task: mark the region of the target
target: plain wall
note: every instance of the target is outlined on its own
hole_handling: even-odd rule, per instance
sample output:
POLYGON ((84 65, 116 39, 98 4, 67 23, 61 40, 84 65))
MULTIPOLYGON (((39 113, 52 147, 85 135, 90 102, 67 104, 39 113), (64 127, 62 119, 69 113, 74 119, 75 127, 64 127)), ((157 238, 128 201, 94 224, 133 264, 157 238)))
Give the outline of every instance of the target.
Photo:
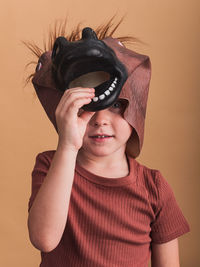
POLYGON ((34 41, 42 47, 43 39, 48 33, 49 25, 53 25, 56 19, 64 19, 67 15, 69 19, 69 32, 78 22, 83 21, 83 26, 95 27, 107 21, 113 15, 117 12, 119 18, 126 14, 125 20, 114 36, 129 35, 137 37, 146 43, 128 47, 150 56, 152 63, 152 76, 147 111, 144 147, 138 160, 150 167, 159 169, 170 184, 181 208, 191 227, 191 232, 180 238, 180 255, 182 267, 200 267, 199 244, 199 226, 200 222, 199 207, 199 189, 200 185, 199 178, 199 138, 200 134, 199 119, 200 110, 199 105, 200 96, 199 83, 199 54, 200 40, 199 36, 200 20, 200 4, 198 0, 170 0, 166 1, 156 0, 125 0, 121 1, 111 0, 92 1, 88 0, 83 1, 71 0, 65 1, 39 0, 31 1, 19 0, 17 1, 1 1, 0 5, 1 61, 1 69, 0 82, 1 86, 0 103, 1 110, 0 115, 1 129, 0 133, 1 147, 0 161, 1 165, 0 194, 0 207, 1 211, 0 232, 0 266, 11 267, 34 267, 39 266, 40 258, 39 252, 30 244, 27 227, 27 207, 31 189, 31 173, 37 154, 42 151, 56 149, 57 137, 56 132, 43 111, 31 85, 24 87, 24 81, 27 75, 34 71, 35 65, 25 69, 25 65, 32 60, 36 60, 20 41, 34 41))

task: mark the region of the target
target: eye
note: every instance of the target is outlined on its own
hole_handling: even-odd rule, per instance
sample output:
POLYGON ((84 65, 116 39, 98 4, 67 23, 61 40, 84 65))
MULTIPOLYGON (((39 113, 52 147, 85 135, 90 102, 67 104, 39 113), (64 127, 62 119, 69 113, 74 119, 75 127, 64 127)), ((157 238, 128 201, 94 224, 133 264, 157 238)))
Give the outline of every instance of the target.
POLYGON ((120 109, 122 106, 122 102, 119 100, 118 100, 111 106, 115 109, 120 109))
POLYGON ((111 110, 114 112, 118 113, 123 114, 125 110, 127 105, 127 101, 124 99, 119 99, 111 106, 111 110))

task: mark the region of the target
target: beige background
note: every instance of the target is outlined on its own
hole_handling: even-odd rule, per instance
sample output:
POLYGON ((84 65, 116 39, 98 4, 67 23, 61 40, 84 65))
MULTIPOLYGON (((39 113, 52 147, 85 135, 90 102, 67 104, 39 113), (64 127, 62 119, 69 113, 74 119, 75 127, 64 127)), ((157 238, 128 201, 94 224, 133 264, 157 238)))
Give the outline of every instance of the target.
POLYGON ((163 174, 171 185, 181 208, 191 227, 191 233, 180 238, 180 254, 182 267, 200 267, 199 245, 198 241, 200 237, 199 230, 200 217, 199 212, 199 170, 199 138, 200 134, 199 119, 200 107, 199 109, 200 93, 199 87, 200 43, 199 33, 200 23, 200 7, 199 0, 170 0, 166 1, 158 0, 104 0, 98 1, 86 0, 82 1, 74 0, 62 1, 44 0, 26 1, 28 0, 8 1, 2 0, 0 4, 1 63, 0 86, 1 84, 0 105, 1 109, 0 114, 1 129, 0 133, 1 151, 0 208, 1 212, 0 229, 0 266, 9 267, 34 267, 39 266, 39 252, 33 248, 29 241, 26 223, 27 217, 27 207, 31 186, 31 173, 37 152, 56 148, 57 136, 34 94, 32 86, 23 87, 24 78, 35 68, 31 67, 25 72, 24 65, 33 58, 22 44, 20 40, 33 40, 42 47, 43 37, 47 32, 50 24, 54 23, 55 19, 69 17, 69 31, 78 21, 83 21, 83 25, 94 27, 108 20, 113 14, 117 13, 119 18, 126 13, 126 17, 116 35, 133 35, 144 41, 146 45, 138 44, 131 48, 139 52, 150 55, 153 68, 147 114, 144 148, 139 160, 150 167, 160 169, 163 174))

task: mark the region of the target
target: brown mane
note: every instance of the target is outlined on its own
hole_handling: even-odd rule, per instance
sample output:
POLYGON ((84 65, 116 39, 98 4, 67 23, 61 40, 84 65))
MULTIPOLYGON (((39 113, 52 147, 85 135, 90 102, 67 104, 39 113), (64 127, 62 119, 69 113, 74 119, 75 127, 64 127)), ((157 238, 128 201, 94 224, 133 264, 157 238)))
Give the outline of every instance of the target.
MULTIPOLYGON (((54 25, 53 29, 50 29, 48 37, 48 40, 43 42, 43 49, 41 48, 33 42, 25 41, 23 41, 23 43, 32 53, 34 55, 38 58, 45 52, 47 51, 51 51, 53 49, 53 45, 58 36, 64 36, 67 40, 71 42, 76 41, 81 39, 81 31, 82 33, 81 23, 78 24, 71 32, 72 33, 67 33, 67 19, 64 19, 66 20, 60 22, 56 21, 54 25)), ((107 37, 113 37, 114 32, 115 33, 119 26, 122 22, 124 18, 124 17, 121 18, 119 22, 115 24, 113 21, 115 16, 113 16, 108 22, 102 25, 98 26, 95 30, 96 33, 99 40, 101 40, 107 37)), ((123 36, 121 37, 114 37, 117 38, 122 44, 129 43, 134 43, 139 40, 137 38, 129 36, 123 36)), ((26 80, 26 84, 29 82, 34 75, 34 73, 32 73, 32 74, 28 76, 26 80)), ((26 67, 30 65, 31 64, 36 64, 38 63, 34 61, 30 61, 26 66, 26 67)))

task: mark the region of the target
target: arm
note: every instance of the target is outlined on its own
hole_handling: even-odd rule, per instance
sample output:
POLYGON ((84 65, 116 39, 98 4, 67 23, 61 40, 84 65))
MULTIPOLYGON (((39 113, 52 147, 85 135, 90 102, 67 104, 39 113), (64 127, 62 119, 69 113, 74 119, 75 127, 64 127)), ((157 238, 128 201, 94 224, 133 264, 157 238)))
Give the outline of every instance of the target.
POLYGON ((168 243, 158 244, 152 243, 152 251, 151 266, 154 267, 180 267, 179 258, 179 252, 178 243, 178 239, 174 239, 174 240, 167 242, 168 243))
POLYGON ((63 96, 56 110, 56 116, 59 138, 57 150, 54 155, 50 168, 38 193, 29 212, 28 225, 30 240, 35 247, 42 251, 48 252, 54 249, 60 241, 66 224, 70 198, 74 175, 75 164, 78 151, 81 146, 87 124, 93 113, 89 112, 84 112, 79 116, 77 115, 80 108, 82 106, 89 103, 94 95, 93 91, 91 89, 83 88, 74 88, 66 91, 63 96))

